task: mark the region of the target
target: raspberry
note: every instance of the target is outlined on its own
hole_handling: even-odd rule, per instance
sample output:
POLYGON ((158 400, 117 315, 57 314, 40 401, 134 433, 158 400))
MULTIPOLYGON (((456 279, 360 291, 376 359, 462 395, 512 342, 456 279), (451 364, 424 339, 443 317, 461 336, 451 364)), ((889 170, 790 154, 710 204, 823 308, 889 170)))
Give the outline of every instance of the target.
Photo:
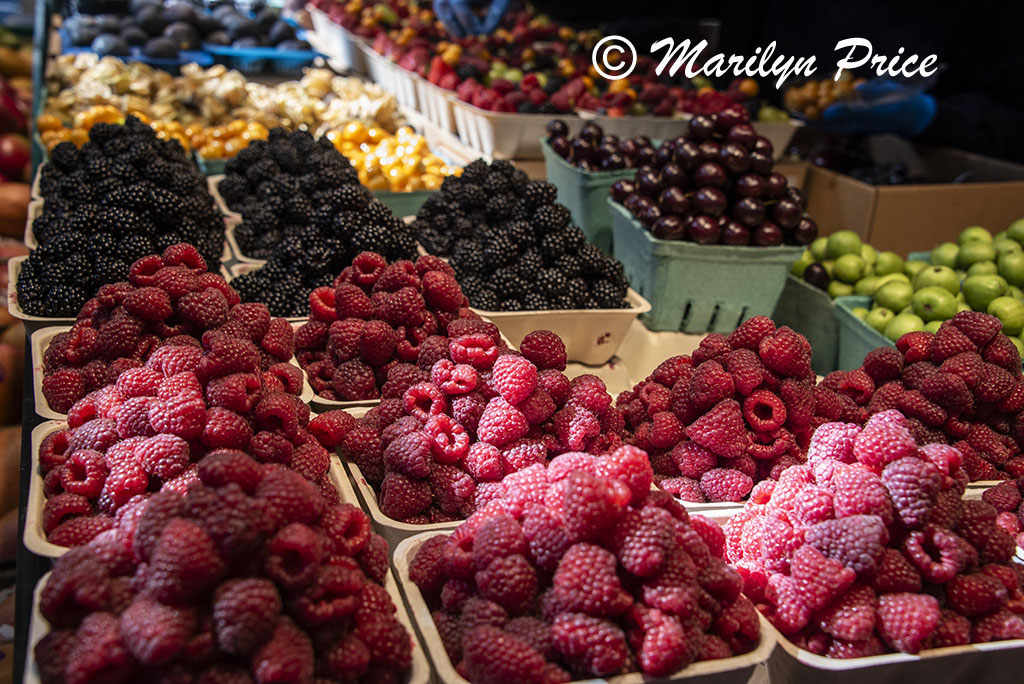
POLYGON ((801 603, 811 610, 819 610, 831 604, 851 586, 856 578, 856 573, 849 568, 843 566, 837 561, 826 557, 812 546, 803 545, 794 552, 791 563, 792 590, 801 603))
POLYGON ((538 583, 536 571, 524 556, 517 554, 493 560, 485 569, 476 572, 475 581, 481 596, 496 603, 512 613, 518 613, 529 607, 536 595, 538 583))
POLYGON ((192 600, 202 594, 223 572, 224 567, 213 542, 207 534, 193 522, 179 518, 169 521, 164 527, 153 549, 145 585, 146 594, 165 604, 192 600))
POLYGON ((953 325, 948 324, 940 327, 934 336, 932 344, 931 359, 934 363, 938 364, 961 353, 976 353, 979 349, 966 335, 953 325))
POLYGON ((96 612, 85 617, 75 633, 69 650, 65 657, 64 681, 71 683, 88 682, 125 681, 130 677, 137 666, 122 639, 118 616, 108 612, 96 612))
POLYGON ((570 403, 554 416, 554 427, 560 444, 564 449, 585 450, 591 440, 600 434, 600 423, 592 412, 576 404, 570 403))
POLYGON ((202 432, 201 440, 203 445, 210 449, 222 448, 243 449, 247 447, 252 436, 252 430, 245 418, 227 409, 214 407, 207 410, 205 425, 202 432))
POLYGON ((87 517, 76 517, 64 521, 47 534, 47 541, 58 546, 73 547, 84 545, 103 532, 114 527, 114 519, 105 515, 95 515, 87 517))
POLYGON ((586 374, 578 376, 570 381, 570 390, 568 400, 596 414, 600 414, 610 407, 612 400, 603 381, 595 375, 586 374))
POLYGON ((939 623, 926 642, 926 648, 938 648, 967 645, 971 642, 971 632, 972 626, 970 620, 949 609, 943 609, 940 614, 940 619, 939 623))
POLYGON ((1011 373, 1004 368, 988 363, 983 367, 978 386, 974 389, 976 401, 991 403, 999 402, 1010 394, 1015 386, 1015 381, 1011 373))
POLYGON ((654 447, 661 449, 669 449, 678 443, 685 435, 685 429, 673 412, 663 411, 653 414, 651 429, 651 442, 654 447))
POLYGON ((1021 501, 1021 496, 1017 486, 1009 482, 1002 482, 991 488, 986 490, 982 494, 982 500, 991 505, 998 511, 1015 511, 1018 507, 1021 501))
MULTIPOLYGON (((259 366, 259 353, 255 346, 247 340, 215 334, 209 337, 209 344, 204 344, 206 351, 199 363, 199 372, 207 378, 217 378, 236 373, 250 373, 256 371, 259 366)), ((166 366, 163 371, 168 375, 166 366)))
MULTIPOLYGON (((525 399, 516 405, 531 426, 538 425, 544 422, 554 414, 557 408, 555 403, 550 394, 543 389, 538 388, 525 399)), ((602 418, 606 417, 610 420, 614 420, 614 411, 608 410, 602 418)), ((610 428, 601 430, 605 432, 618 432, 622 429, 614 430, 610 428)))
POLYGON ((412 386, 404 393, 403 400, 406 412, 422 422, 426 421, 432 416, 444 414, 446 400, 443 392, 436 385, 426 382, 412 386))
POLYGON ((928 524, 923 531, 916 531, 909 534, 903 542, 903 551, 925 580, 941 583, 947 581, 966 567, 968 560, 961 539, 951 532, 928 524))
POLYGON ((443 513, 452 514, 456 513, 472 502, 475 491, 475 482, 466 472, 454 466, 440 463, 434 465, 430 477, 430 484, 432 495, 437 506, 443 513))
POLYGON ((570 382, 566 376, 559 370, 555 369, 545 369, 540 371, 538 378, 538 386, 550 395, 556 406, 563 406, 568 399, 570 391, 570 382))
POLYGON ((1002 368, 1012 373, 1016 373, 1021 367, 1021 356, 1015 345, 1004 335, 999 335, 985 346, 982 352, 982 358, 987 362, 1002 368))
POLYGON ((624 634, 614 623, 579 613, 564 613, 555 618, 552 628, 552 634, 555 646, 573 669, 598 677, 604 677, 619 674, 626 665, 629 655, 629 651, 624 634))
POLYGON ((63 522, 77 516, 88 515, 92 513, 92 506, 87 498, 78 494, 62 493, 47 499, 43 508, 43 530, 48 534, 63 522))
POLYGON ((783 326, 777 330, 774 336, 762 338, 758 347, 758 353, 762 361, 768 369, 782 376, 800 379, 805 378, 811 373, 810 360, 811 356, 810 347, 805 338, 787 327, 783 326))
POLYGON ((799 545, 798 539, 791 525, 784 521, 775 518, 767 517, 763 520, 761 553, 765 567, 770 571, 784 572, 788 570, 794 549, 799 545))
POLYGON ((837 639, 850 642, 864 641, 873 635, 875 624, 875 593, 871 588, 863 585, 856 585, 851 588, 818 616, 819 625, 822 630, 837 639))
POLYGON ((873 468, 881 468, 892 462, 915 454, 917 449, 915 440, 908 430, 895 425, 870 424, 855 438, 853 452, 858 461, 873 468))
POLYGON ((175 310, 181 318, 200 330, 208 330, 218 327, 227 321, 229 305, 223 294, 214 288, 207 288, 201 291, 188 293, 178 299, 175 305, 175 310))
POLYGON ((529 554, 539 568, 547 572, 553 572, 557 567, 559 562, 571 543, 561 521, 548 509, 542 505, 535 503, 527 503, 523 517, 522 531, 529 544, 529 554))
POLYGON ((414 582, 426 596, 435 595, 440 591, 446 578, 441 563, 441 554, 444 546, 447 542, 447 537, 443 535, 436 535, 428 539, 420 546, 409 567, 410 580, 414 582))
POLYGON ((980 643, 1024 638, 1024 621, 1017 615, 1005 609, 1001 609, 993 613, 976 620, 972 630, 972 643, 980 643))
MULTIPOLYGON (((842 517, 859 514, 877 515, 888 524, 893 520, 893 506, 889 498, 891 492, 887 492, 881 478, 872 471, 857 467, 836 466, 832 478, 833 501, 836 517, 842 517)), ((896 479, 891 479, 897 486, 898 490, 909 485, 895 470, 896 479)), ((913 492, 908 491, 906 493, 908 513, 914 504, 910 501, 913 492)), ((905 460, 918 462, 917 459, 910 458, 905 460)))
POLYGON ((400 363, 390 368, 387 373, 387 379, 381 389, 381 398, 402 398, 408 389, 417 384, 430 381, 430 377, 425 372, 414 365, 405 363, 400 363))
POLYGON ((218 587, 213 601, 213 616, 215 633, 219 647, 228 654, 245 655, 252 652, 267 640, 273 632, 277 618, 282 609, 281 599, 275 586, 269 580, 259 578, 231 579, 218 587))
POLYGON ((425 432, 415 432, 395 438, 385 449, 383 454, 384 462, 388 467, 406 476, 420 479, 425 478, 429 475, 432 462, 431 451, 431 440, 425 432))
POLYGON ((330 464, 328 451, 315 441, 309 441, 294 449, 289 466, 291 468, 308 480, 316 482, 327 473, 330 464))
POLYGON ((96 451, 87 449, 80 449, 72 452, 60 472, 60 480, 63 490, 68 493, 80 495, 88 499, 95 499, 99 496, 107 476, 108 470, 103 455, 96 451))
POLYGON ((271 579, 286 590, 295 591, 306 588, 316 579, 319 568, 319 564, 324 552, 320 537, 310 528, 300 523, 291 523, 279 529, 267 546, 267 553, 264 563, 264 571, 267 577, 271 579))
POLYGON ((728 342, 733 349, 746 349, 754 351, 758 351, 761 340, 774 334, 776 330, 774 322, 766 316, 754 316, 744 322, 728 336, 728 342))
POLYGON ((624 568, 638 577, 648 577, 658 572, 664 562, 668 548, 674 540, 675 534, 674 520, 668 512, 658 508, 646 508, 641 511, 630 509, 622 517, 612 531, 609 545, 613 550, 624 568))
POLYGON ((750 443, 750 437, 743 422, 741 408, 738 402, 730 398, 721 402, 687 427, 686 434, 690 439, 714 453, 725 458, 735 458, 744 454, 750 443))
POLYGON ((947 606, 961 615, 968 617, 975 617, 990 613, 998 609, 1004 605, 1007 599, 1007 589, 999 580, 983 573, 970 573, 956 576, 946 584, 946 594, 947 606))
POLYGON ((504 472, 515 472, 535 463, 542 463, 548 458, 548 451, 543 442, 536 440, 523 439, 513 442, 501 451, 501 467, 504 472))
POLYGON ((750 492, 753 482, 749 476, 737 470, 726 468, 715 468, 703 474, 700 479, 700 487, 710 502, 738 502, 743 500, 750 492))
POLYGON ((743 414, 746 421, 755 432, 772 432, 781 427, 786 421, 786 409, 781 399, 775 394, 766 390, 759 390, 749 395, 743 402, 743 414))
POLYGON ((938 602, 933 596, 925 594, 896 593, 883 595, 879 599, 877 611, 877 624, 879 635, 890 647, 905 653, 916 653, 923 647, 925 639, 934 631, 939 622, 940 614, 938 602))
MULTIPOLYGON (((973 406, 974 398, 962 378, 952 373, 940 372, 929 376, 921 383, 920 394, 929 401, 945 409, 954 415, 969 411, 973 406)), ((936 425, 935 418, 930 421, 926 420, 926 416, 913 414, 928 425, 936 425)))
POLYGON ((308 429, 311 434, 326 447, 331 448, 339 446, 344 438, 355 424, 355 419, 345 411, 336 410, 326 412, 317 416, 310 421, 308 429))
POLYGON ((524 415, 516 408, 499 396, 489 401, 480 417, 477 429, 478 438, 499 448, 525 435, 529 427, 524 415))
POLYGON ((891 497, 897 513, 903 524, 912 529, 920 528, 927 521, 942 482, 941 474, 934 464, 918 458, 906 457, 893 462, 886 466, 882 474, 882 480, 891 497))
POLYGON ((688 375, 692 369, 692 361, 689 356, 683 355, 678 355, 669 358, 661 362, 658 366, 651 374, 651 379, 656 382, 664 386, 669 388, 673 387, 678 380, 688 375))
POLYGON ((873 380, 876 386, 880 386, 886 383, 900 378, 903 370, 903 355, 897 350, 891 347, 879 347, 869 352, 865 357, 861 367, 866 374, 873 380))
POLYGON ((530 502, 539 503, 543 502, 546 493, 549 488, 544 466, 540 464, 534 464, 514 473, 508 475, 501 481, 504 489, 503 505, 509 514, 516 518, 521 517, 525 505, 530 502))
POLYGON ((501 454, 497 448, 485 442, 476 442, 470 446, 465 459, 465 467, 472 477, 478 482, 497 482, 504 476, 501 454))
POLYGON ((630 595, 621 587, 616 571, 616 558, 610 552, 600 547, 585 543, 577 543, 570 547, 559 562, 553 578, 554 593, 558 601, 566 610, 582 612, 597 617, 612 616, 622 614, 632 602, 630 595))
POLYGON ((331 385, 340 400, 348 401, 375 398, 378 394, 373 369, 358 359, 352 359, 339 364, 332 378, 331 385))
POLYGON ((281 618, 274 627, 271 637, 254 653, 251 660, 254 678, 256 682, 281 682, 298 683, 312 681, 314 668, 314 654, 313 647, 306 633, 297 627, 287 618, 281 618))
POLYGON ((234 482, 239 485, 248 493, 252 495, 264 475, 256 461, 241 451, 229 450, 217 450, 209 452, 199 463, 197 473, 200 480, 209 487, 219 488, 234 482))
POLYGON ((242 303, 231 307, 228 316, 229 321, 237 324, 246 331, 249 339, 254 342, 263 339, 269 329, 271 321, 270 313, 265 305, 257 303, 242 303))
POLYGON ((536 330, 526 335, 520 344, 520 351, 526 359, 533 363, 539 370, 552 369, 564 372, 567 362, 566 347, 558 335, 548 330, 536 330))
POLYGON ((364 323, 359 341, 358 347, 362 360, 371 366, 376 367, 381 366, 392 358, 398 339, 396 332, 388 323, 380 320, 369 320, 364 323))
POLYGON ((504 684, 508 682, 543 682, 546 663, 544 658, 526 642, 495 627, 484 625, 464 633, 462 641, 463 655, 467 678, 478 684, 504 684))
POLYGON ((380 486, 379 505, 382 513, 396 520, 403 520, 420 513, 430 505, 432 499, 432 495, 429 481, 409 479, 395 472, 387 472, 380 486))
POLYGON ((527 398, 533 392, 537 385, 537 367, 524 357, 511 355, 505 355, 500 357, 494 362, 492 375, 494 386, 503 399, 513 405, 518 404, 527 398))
POLYGON ((380 315, 385 321, 393 326, 400 326, 415 327, 420 325, 423 321, 425 313, 425 303, 423 297, 416 288, 407 286, 385 295, 382 299, 379 309, 380 315))
POLYGON ((180 395, 176 397, 167 399, 158 399, 149 409, 149 421, 155 431, 175 435, 187 440, 194 439, 201 435, 206 417, 206 408, 202 398, 186 395, 180 395))
POLYGON ((873 586, 878 593, 901 592, 907 592, 916 593, 920 591, 922 584, 920 574, 901 552, 894 549, 886 549, 877 567, 873 582, 873 586))
POLYGON ((732 349, 727 337, 719 333, 712 333, 707 335, 702 339, 697 348, 692 355, 692 363, 696 367, 708 360, 716 359, 729 353, 732 349))
POLYGON ((706 503, 706 497, 703 492, 698 481, 694 479, 686 477, 675 477, 661 480, 658 484, 661 488, 683 501, 693 503, 706 503))
POLYGON ((141 664, 151 666, 164 664, 172 659, 185 645, 195 628, 195 616, 191 609, 166 606, 151 600, 141 598, 134 601, 121 615, 121 634, 128 649, 141 664))
POLYGON ((101 325, 97 343, 104 357, 110 359, 121 357, 131 357, 142 336, 143 323, 138 319, 125 313, 120 313, 113 316, 101 325))
POLYGON ((717 456, 695 442, 686 441, 680 443, 672 449, 671 454, 681 476, 693 479, 698 479, 705 473, 714 468, 717 463, 717 456))
POLYGON ((275 467, 264 474, 263 479, 257 487, 255 493, 256 497, 266 500, 276 512, 283 523, 296 522, 311 523, 321 516, 325 502, 313 484, 298 474, 281 467, 275 467))
POLYGON ((603 478, 596 477, 584 471, 574 471, 563 481, 564 503, 563 516, 566 530, 570 537, 576 541, 597 539, 614 524, 626 503, 621 492, 613 487, 613 482, 603 478))
POLYGON ((978 347, 982 347, 999 334, 1002 328, 1001 322, 995 317, 980 312, 968 311, 960 311, 948 322, 961 331, 978 347))
POLYGON ((65 413, 80 399, 85 395, 85 380, 79 371, 74 369, 64 369, 45 376, 42 382, 42 392, 51 409, 59 413, 65 413))
POLYGON ((828 557, 838 561, 858 573, 866 573, 874 570, 888 540, 888 532, 882 519, 874 515, 854 515, 839 519, 823 521, 810 527, 805 534, 805 541, 828 557))
POLYGON ((760 386, 764 378, 764 367, 756 353, 749 349, 743 348, 733 350, 726 355, 723 365, 731 376, 736 391, 745 396, 749 395, 753 390, 760 386))
POLYGON ((422 282, 423 296, 427 304, 432 310, 449 311, 454 311, 462 304, 463 294, 456 279, 451 274, 437 270, 428 271, 422 275, 422 282))
POLYGON ((689 396, 690 402, 697 408, 702 410, 710 408, 725 399, 731 398, 736 390, 732 376, 716 361, 706 361, 696 368, 690 383, 689 396))

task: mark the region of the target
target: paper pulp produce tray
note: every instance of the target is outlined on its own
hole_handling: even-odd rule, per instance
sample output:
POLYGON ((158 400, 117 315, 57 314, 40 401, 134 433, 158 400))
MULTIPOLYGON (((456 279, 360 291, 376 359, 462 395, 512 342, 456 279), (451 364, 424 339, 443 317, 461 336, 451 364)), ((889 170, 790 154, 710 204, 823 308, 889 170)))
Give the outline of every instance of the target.
MULTIPOLYGON (((457 673, 446 652, 428 607, 417 586, 409 580, 409 565, 421 545, 427 540, 441 532, 426 532, 404 540, 394 551, 393 567, 420 635, 430 657, 438 682, 442 684, 470 684, 457 673)), ((657 678, 658 682, 685 682, 695 684, 746 684, 757 666, 768 658, 775 646, 774 635, 764 618, 760 618, 761 626, 761 638, 759 643, 750 653, 718 660, 698 662, 666 678, 657 678)), ((638 673, 634 673, 603 679, 578 680, 590 684, 601 682, 608 684, 641 684, 655 680, 638 673)))
MULTIPOLYGON (((540 141, 545 135, 545 127, 554 116, 543 114, 500 113, 481 109, 454 98, 452 102, 459 139, 485 157, 511 159, 538 159, 542 157, 540 141)), ((578 117, 566 115, 558 118, 565 119, 571 128, 579 121, 578 117)))
POLYGON ((50 318, 31 315, 24 312, 18 303, 17 284, 22 264, 28 257, 23 255, 8 259, 8 273, 9 277, 8 290, 8 309, 11 315, 23 322, 28 334, 47 326, 60 325, 70 326, 75 322, 75 318, 50 318))
POLYGON ((804 248, 796 246, 761 247, 749 246, 707 245, 655 238, 621 205, 609 197, 607 201, 612 214, 614 256, 621 261, 629 283, 651 302, 651 310, 643 319, 650 329, 660 331, 680 331, 688 333, 730 332, 745 320, 757 315, 771 316, 784 287, 790 267, 799 257, 804 248))
POLYGON ((35 219, 41 215, 43 210, 44 202, 41 198, 33 198, 30 202, 27 209, 27 215, 24 233, 23 241, 30 250, 35 250, 38 246, 38 242, 34 235, 33 226, 35 219))
POLYGON ((416 76, 415 84, 420 111, 427 120, 446 132, 454 133, 456 129, 454 110, 452 102, 455 97, 454 92, 442 88, 421 77, 416 76))
POLYGON ((240 213, 230 210, 219 191, 219 183, 225 178, 224 174, 215 175, 207 176, 208 189, 210 193, 214 198, 216 203, 222 214, 226 217, 234 218, 240 222, 242 217, 240 213))

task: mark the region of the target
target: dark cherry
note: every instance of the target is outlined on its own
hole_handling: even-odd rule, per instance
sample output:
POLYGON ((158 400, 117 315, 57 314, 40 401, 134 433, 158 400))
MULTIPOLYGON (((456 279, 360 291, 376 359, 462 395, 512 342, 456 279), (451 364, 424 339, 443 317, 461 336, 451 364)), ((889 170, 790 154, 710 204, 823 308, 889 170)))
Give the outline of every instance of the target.
POLYGON ((602 144, 606 143, 614 145, 619 148, 621 144, 619 136, 612 134, 608 134, 606 133, 603 137, 601 141, 602 144))
POLYGON ((637 192, 644 196, 652 198, 656 197, 660 191, 662 187, 658 172, 650 169, 638 171, 635 178, 637 192))
POLYGON ((546 124, 546 129, 549 139, 556 137, 567 137, 569 134, 569 130, 567 125, 563 120, 557 119, 553 119, 546 124))
POLYGON ((642 208, 639 218, 643 224, 649 227, 653 225, 658 219, 662 217, 663 213, 660 207, 654 203, 650 203, 650 204, 642 208))
POLYGON ((735 194, 741 197, 748 197, 761 198, 765 190, 765 181, 762 176, 752 173, 748 173, 740 177, 734 185, 735 194))
POLYGON ((697 166, 701 161, 701 157, 698 145, 694 142, 690 140, 686 140, 676 146, 674 153, 675 161, 683 168, 687 170, 691 170, 697 166))
POLYGON ((695 171, 693 177, 694 182, 697 186, 705 187, 724 188, 727 179, 725 171, 721 165, 716 162, 709 161, 701 164, 695 171))
POLYGON ((640 206, 642 202, 650 201, 640 195, 634 193, 626 196, 624 200, 622 200, 623 206, 635 216, 639 213, 640 206))
POLYGON ((634 216, 639 219, 647 208, 654 205, 654 201, 652 199, 641 196, 638 195, 633 209, 631 210, 634 216))
POLYGON ((654 165, 656 158, 656 149, 649 145, 638 148, 635 156, 637 165, 654 165))
POLYGON ((751 228, 755 228, 761 224, 764 220, 766 211, 763 202, 759 199, 748 197, 743 197, 734 204, 732 211, 732 217, 744 225, 751 228))
POLYGON ((773 161, 771 156, 759 151, 750 152, 750 170, 755 173, 766 175, 770 173, 773 167, 773 161))
POLYGON ((625 201, 626 198, 635 193, 635 185, 632 180, 622 179, 614 183, 610 189, 610 193, 613 199, 621 203, 625 201))
POLYGON ((655 163, 658 167, 662 167, 673 160, 674 154, 674 149, 667 143, 662 143, 657 149, 655 157, 655 163))
POLYGON ((603 131, 599 125, 593 122, 588 122, 583 125, 577 137, 588 139, 596 146, 604 136, 603 131))
POLYGON ((802 210, 806 210, 807 206, 807 202, 806 197, 802 191, 795 187, 791 186, 786 189, 785 194, 788 198, 799 204, 802 210))
POLYGON ((652 147, 653 145, 651 139, 646 135, 638 135, 634 139, 638 147, 652 147))
POLYGON ((798 203, 787 197, 783 197, 776 202, 772 209, 772 219, 784 229, 792 229, 796 227, 802 217, 802 209, 798 203))
POLYGON ((737 125, 746 124, 749 122, 749 114, 744 106, 738 103, 735 103, 718 112, 716 119, 718 132, 725 133, 737 125))
POLYGON ((762 152, 770 157, 773 155, 774 150, 771 141, 767 138, 762 136, 758 136, 754 145, 754 151, 762 152))
POLYGON ((716 130, 716 123, 713 117, 705 115, 697 115, 691 118, 689 125, 689 137, 693 140, 700 142, 708 140, 716 130))
POLYGON ((671 145, 672 145, 673 149, 677 149, 681 145, 689 140, 684 136, 677 136, 670 141, 671 145))
POLYGON ((690 219, 687 226, 687 232, 691 240, 700 244, 714 244, 719 242, 721 231, 717 220, 709 215, 698 214, 690 219))
POLYGON ((682 240, 686 235, 687 230, 686 224, 679 216, 673 215, 666 215, 658 219, 651 228, 651 233, 656 237, 660 239, 673 240, 682 240))
POLYGON ((727 206, 727 197, 723 191, 719 189, 711 187, 702 187, 695 192, 692 198, 692 203, 695 210, 700 213, 709 215, 716 218, 721 216, 725 213, 727 206))
POLYGON ((717 161, 720 155, 721 149, 721 144, 715 141, 709 140, 700 144, 698 148, 700 156, 703 161, 717 161))
POLYGON ((619 154, 619 149, 617 146, 610 143, 600 142, 596 149, 596 157, 599 161, 605 159, 613 154, 619 154))
POLYGON ((808 265, 804 271, 803 277, 804 281, 813 286, 823 290, 827 290, 830 280, 827 269, 824 265, 817 263, 813 263, 808 265))
POLYGON ((555 153, 564 158, 569 158, 571 151, 571 147, 567 138, 563 136, 557 136, 549 140, 549 144, 555 153))
POLYGON ((721 227, 721 242, 724 244, 738 246, 745 246, 750 244, 751 236, 750 230, 745 226, 734 220, 727 220, 721 227))
POLYGON ((660 171, 660 178, 665 185, 677 186, 681 188, 686 186, 687 178, 687 174, 679 165, 674 162, 669 162, 662 167, 660 171))
POLYGON ((627 161, 624 156, 617 152, 613 152, 603 159, 601 161, 599 166, 601 170, 619 170, 627 167, 627 161))
POLYGON ((787 182, 785 176, 777 172, 771 174, 764 179, 764 190, 762 196, 763 199, 769 200, 781 198, 785 193, 787 182))
POLYGON ((593 143, 589 138, 581 137, 575 137, 571 143, 572 151, 572 159, 578 161, 591 160, 596 157, 596 149, 593 143))
POLYGON ((818 235, 818 226, 810 217, 804 216, 793 230, 790 237, 797 245, 807 245, 814 241, 818 235))
POLYGON ((596 162, 589 159, 583 159, 578 163, 579 168, 585 171, 595 171, 599 169, 599 164, 596 162))
POLYGON ((741 174, 746 172, 750 166, 750 156, 748 151, 742 144, 735 142, 727 142, 721 146, 719 158, 721 164, 733 174, 741 174))
POLYGON ((690 209, 690 201, 680 187, 670 186, 662 190, 658 197, 658 203, 666 213, 684 215, 688 213, 690 209))
POLYGON ((776 246, 782 244, 784 236, 783 231, 774 223, 770 221, 766 221, 754 230, 753 237, 754 244, 761 246, 776 246))
POLYGON ((624 139, 619 146, 621 152, 628 157, 632 158, 635 155, 638 148, 634 139, 624 139))
POLYGON ((738 143, 742 145, 749 151, 756 149, 757 133, 750 124, 744 123, 736 125, 729 129, 726 135, 726 141, 738 143))

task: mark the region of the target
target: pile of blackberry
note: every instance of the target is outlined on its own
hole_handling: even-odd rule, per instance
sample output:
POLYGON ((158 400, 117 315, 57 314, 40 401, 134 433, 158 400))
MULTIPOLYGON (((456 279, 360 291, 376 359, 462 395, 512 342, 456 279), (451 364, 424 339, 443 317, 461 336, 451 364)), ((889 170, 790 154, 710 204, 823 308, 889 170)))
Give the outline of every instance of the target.
POLYGON ((223 217, 207 189, 206 180, 176 141, 158 139, 153 129, 130 115, 124 125, 96 124, 90 131, 90 139, 80 149, 70 142, 55 146, 49 163, 41 168, 40 186, 45 208, 32 227, 39 246, 24 262, 17 282, 19 306, 28 314, 46 317, 74 317, 85 303, 104 284, 127 280, 130 265, 141 256, 161 252, 172 244, 190 243, 196 246, 208 264, 218 264, 223 249, 224 231, 223 217))
POLYGON ((264 302, 275 316, 304 316, 309 314, 309 293, 318 286, 331 285, 335 276, 361 251, 375 251, 390 260, 415 258, 415 239, 410 228, 360 184, 355 170, 326 137, 316 140, 306 131, 289 132, 280 128, 271 130, 267 141, 254 141, 227 164, 219 189, 228 206, 242 215, 243 221, 234 231, 239 247, 246 256, 267 259, 266 265, 232 281, 244 301, 264 302))
POLYGON ((461 177, 446 177, 440 191, 425 202, 412 225, 422 246, 431 253, 448 257, 473 308, 496 311, 628 308, 625 298, 628 287, 620 261, 607 257, 595 246, 586 242, 583 232, 571 222, 570 210, 558 203, 556 186, 544 181, 531 181, 508 161, 499 160, 490 164, 478 159, 465 168, 461 177))

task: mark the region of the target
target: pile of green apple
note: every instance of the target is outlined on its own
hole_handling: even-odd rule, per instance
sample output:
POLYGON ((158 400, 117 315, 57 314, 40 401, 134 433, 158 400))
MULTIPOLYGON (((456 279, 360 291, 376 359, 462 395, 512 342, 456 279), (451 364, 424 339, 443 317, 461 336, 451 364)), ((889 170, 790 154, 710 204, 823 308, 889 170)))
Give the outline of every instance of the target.
POLYGON ((1024 355, 1024 289, 1024 218, 994 236, 982 226, 972 226, 961 231, 956 242, 943 243, 932 250, 929 262, 907 261, 904 266, 904 277, 897 277, 876 285, 872 292, 873 305, 870 310, 862 308, 854 310, 866 323, 894 341, 907 332, 918 330, 936 331, 941 324, 960 310, 975 310, 996 316, 1003 322, 1003 331, 1024 355))
POLYGON ((843 230, 815 239, 792 266, 791 272, 808 283, 825 291, 833 298, 857 294, 871 295, 877 287, 898 275, 905 274, 906 262, 899 254, 889 251, 879 252, 869 244, 865 244, 857 234, 850 230, 843 230))

